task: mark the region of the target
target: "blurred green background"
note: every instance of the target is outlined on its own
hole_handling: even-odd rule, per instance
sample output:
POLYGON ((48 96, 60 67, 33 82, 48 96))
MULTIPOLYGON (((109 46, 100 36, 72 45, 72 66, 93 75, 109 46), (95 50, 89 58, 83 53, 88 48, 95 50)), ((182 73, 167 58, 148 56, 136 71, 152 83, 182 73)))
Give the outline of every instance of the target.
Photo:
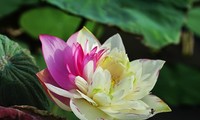
MULTIPOLYGON (((34 58, 38 67, 41 70, 46 67, 41 51, 41 45, 37 35, 42 34, 48 34, 60 37, 64 40, 67 40, 70 35, 79 30, 85 25, 100 41, 102 43, 111 36, 117 33, 121 35, 128 55, 131 60, 142 58, 161 59, 167 61, 160 73, 158 81, 152 93, 160 97, 168 104, 172 107, 173 112, 157 116, 152 118, 157 120, 161 119, 180 120, 178 119, 185 120, 190 119, 190 115, 199 119, 198 114, 200 111, 200 57, 199 53, 200 49, 200 0, 116 0, 102 0, 98 1, 90 0, 0 0, 0 34, 5 35, 16 42, 22 47, 30 50, 31 54, 34 58)), ((72 113, 61 110, 49 100, 50 104, 46 105, 46 109, 56 115, 59 115, 68 119, 73 120, 77 118, 72 113)))

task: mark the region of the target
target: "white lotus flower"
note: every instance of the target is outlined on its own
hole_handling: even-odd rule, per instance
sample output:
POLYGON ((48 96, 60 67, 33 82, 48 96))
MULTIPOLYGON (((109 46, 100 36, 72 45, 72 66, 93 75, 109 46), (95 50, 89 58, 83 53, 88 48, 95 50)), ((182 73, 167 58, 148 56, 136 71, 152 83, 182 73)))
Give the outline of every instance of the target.
MULTIPOLYGON (((56 103, 62 108, 66 110, 72 110, 77 117, 82 120, 137 120, 146 119, 158 113, 163 112, 168 112, 172 110, 159 98, 155 96, 150 94, 150 92, 153 88, 157 80, 159 74, 159 70, 163 67, 164 61, 160 60, 151 60, 143 59, 135 60, 130 62, 126 54, 121 38, 119 34, 117 34, 108 39, 103 45, 100 45, 91 33, 85 28, 84 28, 70 38, 76 39, 71 44, 76 44, 77 48, 72 48, 76 51, 80 51, 80 47, 82 47, 81 53, 83 61, 88 54, 91 57, 95 57, 94 52, 98 57, 94 59, 92 58, 88 58, 87 62, 82 64, 81 60, 79 64, 82 69, 80 74, 75 74, 73 79, 70 78, 70 82, 66 79, 67 86, 71 86, 66 88, 60 85, 59 79, 56 79, 48 69, 48 68, 38 73, 36 73, 47 92, 54 101, 56 103)), ((59 47, 57 43, 49 42, 50 46, 54 46, 59 47)), ((51 62, 51 65, 58 67, 55 69, 59 70, 59 67, 56 66, 56 62, 51 62)), ((56 51, 55 47, 49 47, 49 49, 53 49, 53 51, 56 51)), ((44 47, 49 44, 43 44, 43 48, 44 47)), ((69 63, 73 63, 78 63, 73 61, 69 63)), ((67 68, 66 70, 73 69, 71 68, 67 68)), ((56 56, 52 52, 52 56, 56 56)), ((76 64, 71 66, 77 66, 76 64)), ((59 76, 58 73, 55 75, 59 76)), ((48 61, 47 64, 48 67, 48 61)))

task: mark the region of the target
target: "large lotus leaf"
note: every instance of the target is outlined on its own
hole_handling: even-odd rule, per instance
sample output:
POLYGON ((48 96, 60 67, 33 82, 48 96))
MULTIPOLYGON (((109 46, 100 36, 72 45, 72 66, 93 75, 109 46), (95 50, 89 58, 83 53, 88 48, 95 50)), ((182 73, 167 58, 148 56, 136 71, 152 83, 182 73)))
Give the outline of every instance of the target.
POLYGON ((28 11, 23 14, 20 19, 20 24, 23 29, 28 33, 37 39, 39 34, 50 34, 56 36, 57 36, 63 39, 67 39, 77 28, 77 26, 81 20, 80 18, 73 16, 68 15, 63 12, 63 11, 50 7, 45 7, 41 8, 36 8, 28 11))
POLYGON ((180 64, 166 64, 162 70, 161 70, 159 78, 155 87, 153 93, 157 95, 163 99, 168 103, 172 105, 199 105, 200 103, 200 98, 199 93, 200 89, 199 84, 200 86, 200 70, 196 68, 195 68, 182 64, 178 63, 180 64))
POLYGON ((3 17, 3 16, 11 13, 19 8, 24 5, 36 4, 39 0, 0 0, 0 18, 3 17))
POLYGON ((188 18, 186 22, 186 24, 190 30, 194 32, 195 33, 200 36, 200 8, 195 8, 191 9, 188 13, 188 18))
POLYGON ((30 55, 29 51, 26 50, 21 48, 18 44, 8 39, 6 36, 0 35, 0 105, 4 106, 19 105, 31 105, 37 107, 41 109, 47 109, 48 105, 48 101, 39 83, 35 74, 37 71, 38 73, 38 67, 36 67, 35 63, 30 55))
POLYGON ((171 43, 178 43, 180 35, 180 30, 184 20, 185 10, 187 9, 190 3, 190 0, 150 0, 152 1, 146 0, 103 0, 99 1, 91 0, 48 0, 46 1, 62 9, 77 15, 79 15, 98 22, 111 25, 117 26, 123 30, 129 32, 133 33, 142 34, 144 38, 144 43, 147 45, 157 49, 167 45, 171 43))

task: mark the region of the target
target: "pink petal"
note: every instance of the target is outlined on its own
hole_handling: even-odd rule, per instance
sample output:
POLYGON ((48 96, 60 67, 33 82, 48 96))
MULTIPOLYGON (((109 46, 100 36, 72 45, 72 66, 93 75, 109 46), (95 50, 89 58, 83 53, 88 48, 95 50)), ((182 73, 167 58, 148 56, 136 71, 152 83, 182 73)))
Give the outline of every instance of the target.
POLYGON ((93 54, 91 55, 95 54, 97 50, 97 46, 93 48, 90 52, 90 54, 93 54))
POLYGON ((73 47, 67 47, 65 48, 66 54, 64 56, 65 61, 66 65, 66 70, 67 68, 68 73, 75 73, 76 72, 74 64, 74 60, 73 55, 74 57, 73 52, 76 50, 73 50, 73 47))
POLYGON ((96 66, 97 63, 105 52, 107 51, 104 49, 97 51, 97 47, 95 47, 89 52, 91 53, 86 54, 83 61, 85 61, 83 63, 84 67, 88 62, 92 60, 94 64, 94 68, 95 70, 96 66))
POLYGON ((67 51, 66 53, 66 48, 69 47, 64 41, 56 37, 47 35, 40 35, 40 39, 42 43, 42 49, 44 58, 47 65, 47 67, 50 73, 53 78, 57 83, 57 84, 63 88, 68 90, 71 89, 76 88, 74 83, 68 82, 68 77, 67 73, 68 73, 66 66, 65 59, 65 54, 69 53, 67 51))
POLYGON ((65 56, 66 67, 69 72, 69 74, 71 74, 76 75, 74 76, 81 75, 82 73, 82 60, 83 62, 84 53, 81 46, 79 45, 81 44, 76 43, 78 44, 73 44, 70 49, 70 47, 67 47, 65 51, 66 51, 67 55, 66 53, 65 56))
POLYGON ((97 47, 95 47, 89 52, 91 53, 88 53, 85 55, 83 64, 86 65, 90 60, 94 61, 94 63, 95 65, 97 60, 96 59, 96 55, 97 47))
POLYGON ((78 44, 74 53, 74 58, 76 71, 78 72, 78 75, 81 75, 83 71, 82 63, 84 55, 83 49, 82 48, 80 44, 78 44))
POLYGON ((56 104, 62 108, 66 110, 70 110, 68 106, 69 106, 69 103, 70 99, 65 97, 60 96, 48 90, 46 85, 44 84, 47 83, 51 84, 58 87, 60 86, 54 81, 54 80, 50 74, 48 70, 49 69, 45 69, 41 71, 36 74, 39 79, 39 80, 43 87, 45 91, 56 104))
POLYGON ((98 51, 97 56, 97 60, 98 60, 102 57, 104 53, 106 53, 107 50, 106 49, 102 49, 98 51))
POLYGON ((59 87, 59 86, 54 80, 48 70, 49 69, 45 69, 41 71, 36 74, 42 84, 44 83, 48 83, 53 85, 59 87))

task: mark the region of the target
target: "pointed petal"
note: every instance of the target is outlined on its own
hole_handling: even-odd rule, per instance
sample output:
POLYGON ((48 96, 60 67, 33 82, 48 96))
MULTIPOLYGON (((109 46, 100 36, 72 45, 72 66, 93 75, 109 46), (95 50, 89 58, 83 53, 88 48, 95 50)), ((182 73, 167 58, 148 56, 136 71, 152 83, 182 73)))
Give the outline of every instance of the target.
POLYGON ((114 35, 107 40, 106 41, 101 47, 102 48, 109 48, 110 50, 110 51, 115 48, 116 48, 120 51, 125 53, 125 48, 120 35, 118 34, 116 34, 114 35))
POLYGON ((170 112, 171 110, 168 105, 161 100, 161 99, 154 95, 149 95, 145 96, 143 99, 142 97, 142 101, 143 101, 150 106, 154 115, 158 113, 165 112, 170 112))
POLYGON ((65 61, 65 54, 67 54, 65 50, 66 48, 67 47, 68 47, 66 43, 60 39, 56 37, 47 35, 40 35, 40 39, 42 43, 42 49, 44 58, 47 65, 47 67, 51 75, 57 83, 57 84, 63 88, 68 89, 76 88, 74 87, 76 86, 72 83, 67 82, 68 80, 67 71, 65 61))
POLYGON ((133 72, 136 76, 136 78, 134 82, 134 94, 130 95, 130 99, 140 99, 149 94, 149 93, 153 88, 157 80, 159 73, 160 70, 165 62, 166 61, 159 60, 155 60, 139 59, 141 60, 136 60, 131 62, 130 67, 131 72, 133 72))
POLYGON ((111 118, 106 114, 96 107, 95 107, 86 101, 87 100, 81 99, 71 99, 70 104, 70 106, 73 112, 79 119, 84 120, 103 120, 101 119, 106 120, 112 120, 112 118, 111 118))
POLYGON ((47 83, 44 83, 49 90, 54 93, 61 96, 69 98, 81 98, 81 97, 76 91, 72 91, 70 92, 55 86, 47 83))

